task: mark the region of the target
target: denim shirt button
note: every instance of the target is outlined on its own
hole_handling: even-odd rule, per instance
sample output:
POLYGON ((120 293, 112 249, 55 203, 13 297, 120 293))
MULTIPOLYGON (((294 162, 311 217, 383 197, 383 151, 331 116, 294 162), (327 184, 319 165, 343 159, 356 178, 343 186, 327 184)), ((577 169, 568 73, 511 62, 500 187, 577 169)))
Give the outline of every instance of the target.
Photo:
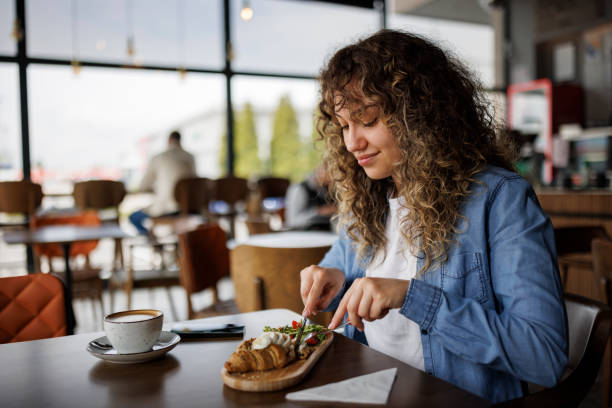
POLYGON ((421 332, 423 335, 427 335, 428 333, 429 332, 425 329, 422 329, 421 332))

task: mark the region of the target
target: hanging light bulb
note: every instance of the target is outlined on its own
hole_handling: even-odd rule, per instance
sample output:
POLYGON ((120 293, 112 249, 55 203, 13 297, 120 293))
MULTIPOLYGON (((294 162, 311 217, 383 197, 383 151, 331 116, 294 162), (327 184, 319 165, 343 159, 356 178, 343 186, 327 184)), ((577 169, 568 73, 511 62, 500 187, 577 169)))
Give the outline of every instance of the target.
POLYGON ((184 29, 185 25, 184 18, 184 5, 182 0, 177 1, 177 12, 178 44, 178 66, 177 70, 180 76, 180 79, 184 81, 187 73, 184 62, 184 29))
POLYGON ((74 59, 71 62, 72 69, 75 76, 79 75, 81 68, 81 66, 78 60, 74 59))
POLYGON ((248 0, 244 0, 243 3, 242 8, 240 12, 240 17, 245 21, 250 21, 253 17, 253 10, 250 6, 250 1, 248 0))
POLYGON ((13 27, 11 33, 11 37, 16 41, 21 41, 23 38, 23 33, 21 27, 20 20, 16 17, 13 22, 13 27))
POLYGON ((71 12, 72 40, 72 55, 71 64, 74 75, 78 76, 81 70, 81 66, 79 62, 78 47, 79 46, 78 33, 77 19, 78 13, 77 4, 76 0, 72 0, 71 5, 71 12))
POLYGON ((128 56, 130 57, 134 57, 135 53, 134 41, 132 37, 131 36, 127 38, 127 44, 126 51, 128 56))
POLYGON ((127 35, 127 41, 126 52, 128 56, 132 59, 134 59, 136 53, 135 46, 133 24, 133 5, 131 0, 125 2, 126 10, 127 35))

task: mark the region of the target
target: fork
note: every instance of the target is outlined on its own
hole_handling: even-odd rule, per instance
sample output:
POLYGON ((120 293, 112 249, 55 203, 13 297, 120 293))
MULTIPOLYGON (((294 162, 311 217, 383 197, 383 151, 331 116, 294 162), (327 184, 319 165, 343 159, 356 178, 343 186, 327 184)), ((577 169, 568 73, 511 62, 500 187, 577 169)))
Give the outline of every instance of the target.
POLYGON ((325 334, 329 332, 338 330, 343 328, 349 323, 348 321, 341 324, 334 329, 326 329, 321 331, 313 332, 309 333, 301 342, 307 341, 309 339, 319 334, 325 334))

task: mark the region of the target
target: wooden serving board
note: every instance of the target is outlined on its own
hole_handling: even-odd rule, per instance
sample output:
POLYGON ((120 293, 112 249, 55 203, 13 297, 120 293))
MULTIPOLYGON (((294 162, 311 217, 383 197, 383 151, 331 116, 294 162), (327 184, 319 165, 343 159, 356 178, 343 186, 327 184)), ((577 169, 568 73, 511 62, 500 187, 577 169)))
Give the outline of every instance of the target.
POLYGON ((289 387, 301 381, 314 365, 329 346, 333 340, 334 335, 333 332, 328 332, 324 341, 319 345, 316 348, 306 360, 298 360, 280 369, 276 369, 264 371, 256 371, 244 373, 228 373, 225 368, 222 368, 221 373, 224 383, 228 386, 237 390, 257 392, 274 391, 289 387))

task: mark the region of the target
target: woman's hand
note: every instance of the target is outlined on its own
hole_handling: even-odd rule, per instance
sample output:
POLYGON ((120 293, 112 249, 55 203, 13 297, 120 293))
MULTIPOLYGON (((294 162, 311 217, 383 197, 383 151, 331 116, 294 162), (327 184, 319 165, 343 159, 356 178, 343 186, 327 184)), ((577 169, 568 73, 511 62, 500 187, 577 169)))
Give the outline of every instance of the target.
POLYGON ((350 324, 360 330, 364 329, 363 320, 370 321, 383 318, 388 313, 389 309, 400 308, 404 301, 410 282, 409 280, 381 278, 366 278, 355 279, 348 291, 344 295, 335 313, 329 326, 330 329, 334 329, 342 320, 344 315, 348 312, 348 320, 350 324))
POLYGON ((320 267, 316 265, 311 265, 300 272, 301 283, 300 288, 301 296, 305 307, 302 315, 307 317, 321 310, 325 309, 342 288, 345 280, 344 273, 338 269, 320 267))

